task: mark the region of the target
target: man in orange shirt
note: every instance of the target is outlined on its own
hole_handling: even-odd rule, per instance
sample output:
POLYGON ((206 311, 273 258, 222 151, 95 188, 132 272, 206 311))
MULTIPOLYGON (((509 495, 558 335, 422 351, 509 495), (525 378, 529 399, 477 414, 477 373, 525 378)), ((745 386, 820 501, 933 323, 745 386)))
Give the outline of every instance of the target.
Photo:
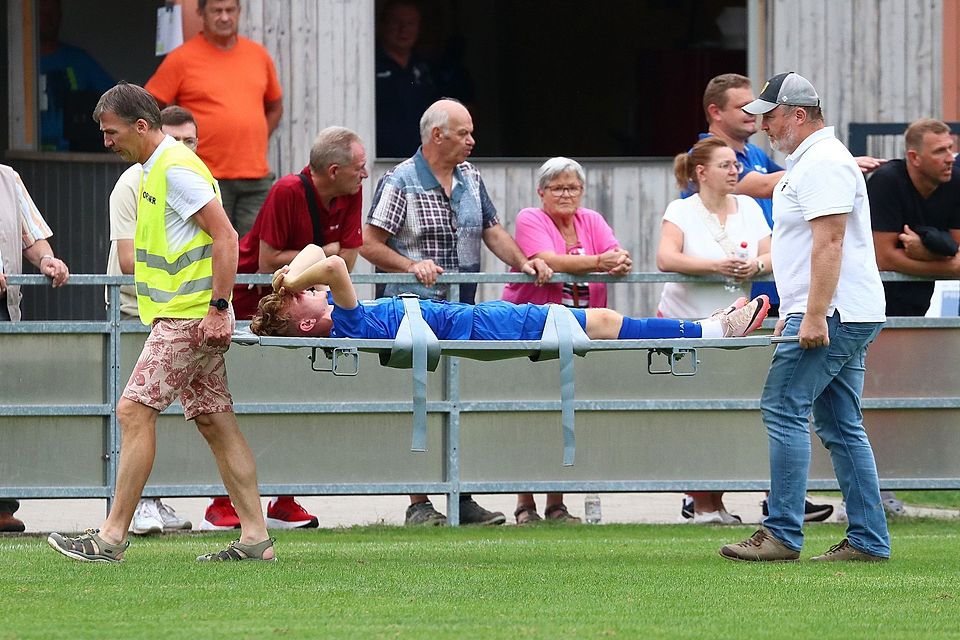
POLYGON ((197 152, 219 182, 224 207, 238 233, 242 236, 250 230, 273 182, 267 159, 268 138, 277 127, 282 115, 282 93, 272 58, 263 46, 238 35, 240 0, 198 0, 198 9, 203 25, 202 31, 169 54, 145 86, 162 107, 175 102, 191 111, 204 135, 197 152))

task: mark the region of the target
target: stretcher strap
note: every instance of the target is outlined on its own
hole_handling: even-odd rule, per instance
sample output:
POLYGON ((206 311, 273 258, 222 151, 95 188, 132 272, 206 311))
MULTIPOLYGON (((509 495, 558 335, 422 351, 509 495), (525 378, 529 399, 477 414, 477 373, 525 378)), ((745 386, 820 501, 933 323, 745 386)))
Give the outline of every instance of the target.
MULTIPOLYGON (((554 320, 558 341, 561 393, 561 422, 563 441, 563 466, 570 466, 574 465, 576 443, 575 436, 575 420, 574 399, 575 377, 573 357, 573 340, 571 326, 566 317, 559 313, 554 315, 554 320)), ((572 314, 567 310, 567 315, 572 319, 572 314)))
POLYGON ((573 466, 575 456, 575 426, 574 397, 575 377, 573 355, 583 355, 590 350, 590 340, 570 309, 561 305, 550 304, 541 340, 541 349, 529 358, 534 361, 559 358, 561 394, 561 423, 564 445, 563 466, 573 466))
POLYGON ((440 357, 439 341, 423 318, 418 298, 414 295, 400 295, 405 313, 398 332, 396 341, 388 362, 388 366, 410 366, 409 364, 401 365, 400 361, 408 362, 412 359, 413 406, 414 412, 411 450, 417 452, 427 451, 426 398, 428 355, 434 355, 434 361, 430 371, 435 369, 440 357), (394 360, 395 351, 397 355, 394 360))

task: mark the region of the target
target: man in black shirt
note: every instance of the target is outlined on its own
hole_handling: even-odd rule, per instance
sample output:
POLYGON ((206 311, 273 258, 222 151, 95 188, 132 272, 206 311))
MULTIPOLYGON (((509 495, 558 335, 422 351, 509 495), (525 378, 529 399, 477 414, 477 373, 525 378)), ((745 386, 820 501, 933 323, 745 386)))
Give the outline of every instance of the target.
MULTIPOLYGON (((875 250, 879 269, 921 276, 939 276, 960 277, 960 259, 957 255, 957 244, 960 240, 960 170, 954 164, 954 139, 946 123, 931 119, 921 119, 911 124, 905 132, 906 158, 890 161, 876 170, 867 185, 870 203, 875 250)), ((887 316, 923 316, 928 309, 934 288, 934 281, 924 282, 884 282, 887 316)))
POLYGON ((421 116, 431 104, 441 97, 433 78, 429 64, 415 52, 420 30, 421 10, 415 0, 393 0, 384 7, 379 32, 379 46, 376 53, 376 124, 377 156, 403 158, 411 157, 420 145, 419 122, 421 116))

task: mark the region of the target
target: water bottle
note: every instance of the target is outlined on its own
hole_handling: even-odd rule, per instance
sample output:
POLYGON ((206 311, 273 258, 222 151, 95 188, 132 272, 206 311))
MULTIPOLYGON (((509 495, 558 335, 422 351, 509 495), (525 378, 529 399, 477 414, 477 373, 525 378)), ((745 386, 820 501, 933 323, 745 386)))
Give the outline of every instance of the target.
MULTIPOLYGON (((739 246, 734 251, 733 256, 741 260, 749 260, 748 242, 742 241, 739 246)), ((724 286, 726 291, 730 293, 740 293, 742 284, 735 278, 728 278, 724 286)))
POLYGON ((585 521, 590 524, 599 524, 601 521, 601 503, 599 495, 596 493, 590 493, 585 495, 584 505, 585 521))

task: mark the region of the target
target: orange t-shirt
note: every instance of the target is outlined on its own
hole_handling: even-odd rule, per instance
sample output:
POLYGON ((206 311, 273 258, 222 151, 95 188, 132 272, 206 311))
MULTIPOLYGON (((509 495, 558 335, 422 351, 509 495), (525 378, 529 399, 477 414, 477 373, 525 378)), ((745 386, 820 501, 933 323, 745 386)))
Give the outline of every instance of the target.
POLYGON ((221 50, 209 43, 201 33, 168 54, 145 86, 146 90, 166 104, 176 103, 192 112, 198 124, 199 145, 197 153, 217 179, 262 178, 270 172, 267 157, 268 130, 263 103, 279 100, 283 95, 273 62, 264 46, 239 36, 235 46, 228 50, 221 50))

